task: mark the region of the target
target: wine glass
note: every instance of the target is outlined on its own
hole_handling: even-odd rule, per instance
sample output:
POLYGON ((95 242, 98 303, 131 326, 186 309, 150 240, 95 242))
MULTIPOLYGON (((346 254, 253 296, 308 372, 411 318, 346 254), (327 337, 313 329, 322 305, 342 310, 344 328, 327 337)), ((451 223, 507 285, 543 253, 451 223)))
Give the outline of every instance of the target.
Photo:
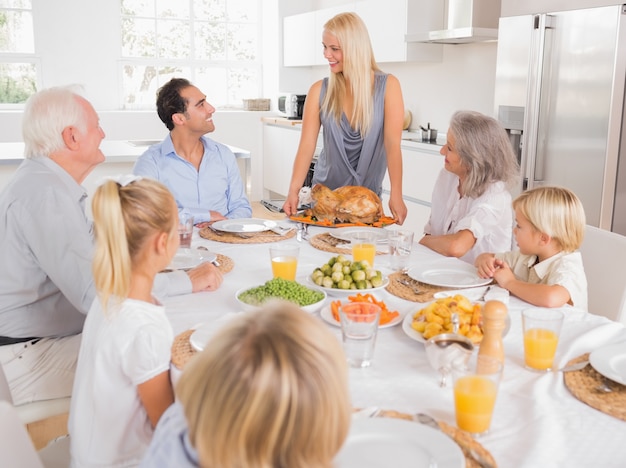
POLYGON ((426 341, 425 346, 426 352, 430 365, 440 373, 440 387, 446 387, 448 376, 453 365, 461 365, 467 362, 472 354, 474 349, 473 343, 467 338, 456 333, 448 333, 435 336, 426 341))

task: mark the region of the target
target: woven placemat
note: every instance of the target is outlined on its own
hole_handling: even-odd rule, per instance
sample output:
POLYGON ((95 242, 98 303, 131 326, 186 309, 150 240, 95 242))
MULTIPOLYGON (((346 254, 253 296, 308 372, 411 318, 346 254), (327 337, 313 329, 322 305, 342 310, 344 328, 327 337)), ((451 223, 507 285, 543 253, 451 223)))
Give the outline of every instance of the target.
POLYGON ((250 236, 243 237, 240 235, 234 233, 222 232, 216 232, 209 227, 205 227, 199 231, 199 235, 203 238, 214 241, 227 243, 240 244, 270 243, 284 240, 292 238, 297 234, 295 228, 283 235, 280 235, 272 231, 265 231, 253 234, 251 232, 250 236))
POLYGON ((188 362, 197 352, 191 345, 189 339, 191 335, 195 330, 191 329, 181 333, 175 337, 171 349, 171 361, 177 369, 182 370, 188 362))
POLYGON ((219 265, 218 269, 224 274, 225 274, 231 271, 234 267, 234 261, 229 257, 221 254, 217 254, 217 260, 219 264, 219 265))
MULTIPOLYGON (((593 408, 616 418, 626 421, 626 386, 606 379, 594 369, 590 364, 582 369, 577 371, 564 372, 564 381, 567 388, 575 397, 593 408), (606 393, 595 389, 605 382, 613 391, 606 393)), ((583 361, 589 359, 589 352, 568 362, 568 365, 583 361)))
MULTIPOLYGON (((450 425, 442 421, 437 421, 443 432, 453 439, 461 449, 465 457, 467 468, 481 468, 481 466, 471 455, 470 450, 473 450, 484 457, 486 461, 490 462, 492 467, 496 468, 497 464, 491 453, 478 442, 468 433, 450 425)), ((377 417, 388 417, 408 420, 413 421, 412 415, 391 410, 382 410, 377 417)))
MULTIPOLYGON (((351 252, 350 242, 333 237, 330 233, 321 233, 313 236, 309 239, 310 244, 317 249, 328 252, 351 255, 352 251, 351 252)), ((376 255, 386 255, 388 252, 377 251, 376 255)))
POLYGON ((426 284, 413 279, 404 273, 402 272, 396 272, 389 275, 389 283, 386 287, 387 291, 392 294, 403 299, 415 302, 425 303, 433 300, 435 293, 442 291, 451 290, 448 288, 440 287, 426 284))

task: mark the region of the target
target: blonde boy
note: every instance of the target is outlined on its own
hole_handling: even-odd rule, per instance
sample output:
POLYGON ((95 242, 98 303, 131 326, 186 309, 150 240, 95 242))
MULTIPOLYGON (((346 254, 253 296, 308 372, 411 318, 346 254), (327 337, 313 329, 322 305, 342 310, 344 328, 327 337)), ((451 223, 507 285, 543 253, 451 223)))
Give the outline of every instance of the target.
POLYGON ((514 234, 519 250, 497 254, 485 253, 478 256, 475 262, 480 277, 487 278, 494 278, 499 285, 525 301, 537 306, 550 307, 558 307, 568 304, 587 311, 587 283, 581 255, 577 250, 582 243, 586 221, 583 207, 577 196, 569 190, 559 187, 539 187, 520 194, 513 202, 515 214, 514 234))

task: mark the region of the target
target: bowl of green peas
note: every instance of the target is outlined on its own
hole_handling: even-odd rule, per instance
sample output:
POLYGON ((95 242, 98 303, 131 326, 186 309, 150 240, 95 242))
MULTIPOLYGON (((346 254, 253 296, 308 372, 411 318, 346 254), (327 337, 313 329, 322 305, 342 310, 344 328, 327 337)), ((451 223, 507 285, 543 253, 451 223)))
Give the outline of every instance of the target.
POLYGON ((295 281, 286 280, 281 278, 274 278, 259 286, 243 288, 237 291, 235 295, 236 300, 244 310, 251 310, 262 306, 268 301, 274 299, 281 299, 294 303, 310 314, 319 310, 325 302, 327 295, 323 290, 317 288, 305 286, 295 281))

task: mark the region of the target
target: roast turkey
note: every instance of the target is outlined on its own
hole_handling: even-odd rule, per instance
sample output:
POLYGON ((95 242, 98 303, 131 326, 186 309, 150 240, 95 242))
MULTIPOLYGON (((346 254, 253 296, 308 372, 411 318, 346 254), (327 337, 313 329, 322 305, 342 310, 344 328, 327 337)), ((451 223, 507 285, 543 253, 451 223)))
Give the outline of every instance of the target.
POLYGON ((310 214, 314 216, 320 221, 356 223, 362 223, 371 224, 379 220, 383 215, 383 208, 381 200, 374 192, 367 188, 360 186, 348 186, 340 187, 333 191, 321 184, 317 184, 312 188, 311 195, 313 202, 313 206, 310 214))

